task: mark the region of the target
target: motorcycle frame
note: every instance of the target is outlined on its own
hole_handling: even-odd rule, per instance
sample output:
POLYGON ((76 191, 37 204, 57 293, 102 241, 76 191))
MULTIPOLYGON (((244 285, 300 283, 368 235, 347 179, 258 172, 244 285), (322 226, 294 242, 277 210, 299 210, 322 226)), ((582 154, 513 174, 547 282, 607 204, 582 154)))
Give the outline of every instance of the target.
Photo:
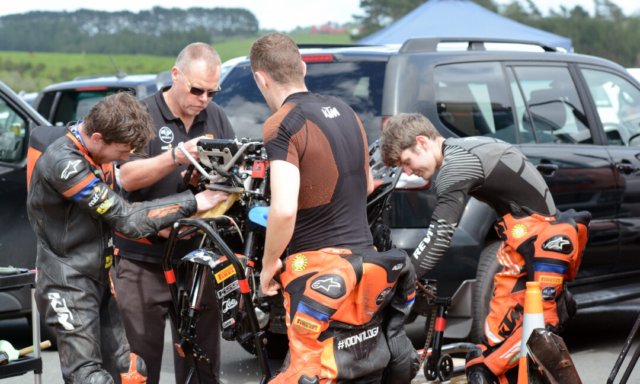
MULTIPOLYGON (((261 384, 266 384, 272 376, 265 345, 263 341, 265 334, 260 328, 251 294, 251 290, 244 267, 238 258, 220 236, 217 231, 217 225, 227 225, 231 222, 225 218, 214 218, 212 219, 180 219, 173 224, 162 259, 163 270, 171 293, 173 304, 173 309, 170 313, 175 325, 181 325, 180 318, 181 318, 179 290, 171 260, 177 240, 198 230, 202 231, 210 242, 216 246, 230 262, 234 266, 238 280, 240 290, 253 336, 262 373, 261 384), (179 233, 182 228, 190 228, 183 232, 179 233)), ((182 338, 187 344, 187 350, 184 355, 189 360, 190 371, 185 384, 189 384, 194 373, 196 374, 197 383, 202 383, 200 372, 192 350, 193 344, 191 340, 182 338)), ((201 293, 204 268, 196 268, 195 278, 193 282, 192 297, 198 297, 201 293)))

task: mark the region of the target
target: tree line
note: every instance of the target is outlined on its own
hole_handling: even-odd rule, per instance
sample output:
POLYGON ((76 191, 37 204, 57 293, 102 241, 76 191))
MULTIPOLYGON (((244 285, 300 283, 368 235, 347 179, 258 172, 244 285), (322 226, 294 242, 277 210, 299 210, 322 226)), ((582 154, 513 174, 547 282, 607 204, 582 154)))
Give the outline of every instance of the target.
MULTIPOLYGON (((580 4, 571 9, 560 5, 557 10, 552 9, 544 16, 533 0, 513 1, 506 5, 500 6, 493 0, 471 0, 496 13, 529 26, 567 37, 572 39, 575 52, 606 58, 626 67, 640 67, 640 14, 626 16, 621 8, 610 0, 594 0, 595 11, 592 16, 580 4)), ((365 11, 365 15, 355 17, 362 23, 362 33, 352 38, 357 40, 391 24, 424 3, 424 0, 361 0, 360 5, 365 11)))
POLYGON ((236 8, 192 8, 186 9, 154 7, 150 10, 145 10, 135 13, 127 11, 109 12, 82 9, 74 12, 43 12, 37 11, 0 17, 0 50, 13 51, 76 53, 144 54, 175 56, 188 44, 197 41, 211 43, 228 38, 255 35, 259 29, 259 24, 255 15, 246 9, 236 8))

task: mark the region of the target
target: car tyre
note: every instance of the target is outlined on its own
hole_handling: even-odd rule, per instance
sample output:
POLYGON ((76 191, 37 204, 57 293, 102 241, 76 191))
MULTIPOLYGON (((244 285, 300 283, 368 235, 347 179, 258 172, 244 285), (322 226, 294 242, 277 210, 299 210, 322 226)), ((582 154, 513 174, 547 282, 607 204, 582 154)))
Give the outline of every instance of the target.
POLYGON ((476 277, 476 285, 474 294, 473 309, 473 319, 470 337, 473 343, 480 344, 484 335, 484 323, 490 311, 490 303, 494 293, 494 278, 495 274, 501 271, 503 267, 497 260, 497 252, 501 244, 501 241, 494 241, 487 244, 482 251, 480 257, 476 277))

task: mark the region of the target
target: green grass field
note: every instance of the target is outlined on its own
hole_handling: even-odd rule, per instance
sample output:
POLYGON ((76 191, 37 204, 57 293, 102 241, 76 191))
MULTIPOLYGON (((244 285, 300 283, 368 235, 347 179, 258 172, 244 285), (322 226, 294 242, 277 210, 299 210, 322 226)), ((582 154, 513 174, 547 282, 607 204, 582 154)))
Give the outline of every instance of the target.
MULTIPOLYGON (((51 84, 70 80, 78 76, 85 75, 116 73, 114 68, 107 54, 78 54, 0 51, 0 80, 16 91, 36 92, 51 84)), ((171 69, 175 61, 175 57, 143 55, 112 55, 113 59, 120 69, 129 74, 157 73, 162 71, 171 69)), ((240 56, 248 55, 250 47, 255 38, 236 39, 213 44, 223 61, 240 56)), ((297 43, 351 43, 349 35, 305 35, 292 36, 297 43)))

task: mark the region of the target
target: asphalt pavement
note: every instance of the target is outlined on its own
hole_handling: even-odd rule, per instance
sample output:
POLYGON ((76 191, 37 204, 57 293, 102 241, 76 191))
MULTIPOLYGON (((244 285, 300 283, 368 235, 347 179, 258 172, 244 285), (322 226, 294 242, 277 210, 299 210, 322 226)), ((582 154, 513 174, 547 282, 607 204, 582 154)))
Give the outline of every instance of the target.
MULTIPOLYGON (((584 384, 605 384, 607 379, 625 341, 640 311, 640 299, 627 302, 580 311, 563 336, 584 384)), ((237 343, 223 341, 222 350, 221 378, 226 383, 258 384, 260 379, 260 369, 257 358, 243 350, 237 343)), ((9 340, 17 349, 31 345, 30 328, 25 320, 0 320, 0 339, 9 340)), ((44 350, 43 355, 44 373, 42 383, 62 383, 57 352, 44 350)), ((171 339, 168 328, 165 333, 165 344, 163 358, 163 365, 160 384, 174 383, 171 339)), ((417 348, 421 348, 424 343, 425 337, 420 319, 408 326, 408 333, 417 348)), ((21 376, 2 380, 2 384, 30 384, 34 382, 33 374, 29 373, 21 376)), ((640 384, 640 367, 636 367, 628 382, 640 384)), ((271 360, 271 366, 274 371, 282 365, 282 360, 271 360)), ((425 383, 423 375, 419 375, 413 383, 425 383)), ((628 361, 638 345, 637 340, 626 360, 628 361)), ((459 378, 451 382, 462 383, 466 381, 459 378)), ((617 383, 622 376, 622 371, 618 376, 617 383)), ((627 367, 625 362, 623 369, 627 367)))

